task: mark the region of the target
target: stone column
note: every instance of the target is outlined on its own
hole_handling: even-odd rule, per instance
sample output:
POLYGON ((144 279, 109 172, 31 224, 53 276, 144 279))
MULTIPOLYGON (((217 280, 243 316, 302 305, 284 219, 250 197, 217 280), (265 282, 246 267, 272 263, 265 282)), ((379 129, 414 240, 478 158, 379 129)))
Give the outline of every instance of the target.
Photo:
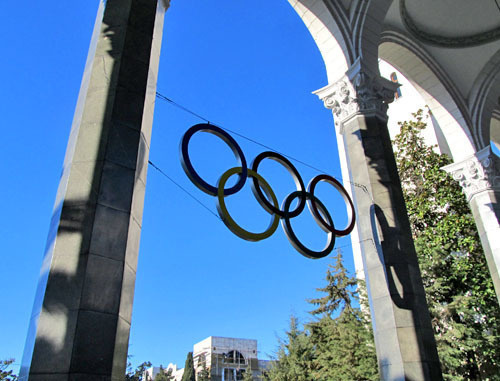
POLYGON ((492 152, 489 146, 481 150, 471 157, 460 162, 451 164, 442 168, 447 172, 452 174, 453 178, 458 181, 462 187, 468 201, 477 226, 478 231, 494 285, 497 296, 500 304, 500 223, 500 206, 498 202, 500 201, 500 159, 492 152))
POLYGON ((103 0, 100 5, 77 104, 51 223, 21 367, 21 380, 123 380, 126 366, 128 345, 150 141, 164 14, 169 3, 162 0, 103 0))
POLYGON ((382 380, 438 380, 442 379, 436 346, 406 209, 387 126, 387 104, 392 101, 396 84, 364 70, 358 61, 342 78, 315 93, 323 100, 326 107, 333 110, 340 152, 345 154, 344 163, 350 178, 344 178, 346 183, 350 180, 357 213, 357 227, 370 304, 377 354, 382 380))

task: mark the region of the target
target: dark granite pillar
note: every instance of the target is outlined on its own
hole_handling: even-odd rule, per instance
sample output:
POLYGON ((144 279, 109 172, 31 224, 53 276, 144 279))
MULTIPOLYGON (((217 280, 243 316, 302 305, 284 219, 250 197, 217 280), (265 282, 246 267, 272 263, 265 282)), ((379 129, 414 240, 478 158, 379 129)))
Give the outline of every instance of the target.
POLYGON ((57 195, 21 368, 21 380, 123 380, 125 373, 146 177, 164 13, 169 3, 162 0, 107 0, 100 5, 84 74, 57 195))
POLYGON ((500 159, 492 152, 489 146, 477 152, 475 155, 460 162, 451 164, 443 168, 453 176, 461 185, 468 201, 476 224, 497 296, 498 300, 500 304, 500 206, 500 159))
POLYGON ((387 103, 393 100, 395 84, 363 70, 358 62, 341 80, 316 92, 329 108, 333 110, 338 132, 339 151, 345 153, 345 161, 350 178, 346 180, 358 185, 352 187, 357 213, 357 225, 373 324, 377 354, 382 380, 438 380, 442 379, 436 346, 406 209, 387 126, 387 103))

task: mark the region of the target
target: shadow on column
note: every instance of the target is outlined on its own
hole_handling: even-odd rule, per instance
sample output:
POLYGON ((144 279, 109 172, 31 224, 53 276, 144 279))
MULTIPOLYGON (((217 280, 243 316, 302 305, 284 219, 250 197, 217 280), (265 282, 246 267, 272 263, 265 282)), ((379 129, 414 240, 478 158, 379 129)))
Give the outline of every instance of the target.
POLYGON ((148 149, 142 130, 153 34, 157 9, 157 0, 106 0, 102 24, 97 19, 86 68, 69 141, 62 175, 51 223, 21 367, 20 380, 122 380, 125 372, 142 211, 143 196, 148 157, 148 149))
MULTIPOLYGON (((379 309, 379 313, 386 313, 390 310, 393 315, 395 331, 406 379, 415 379, 438 380, 442 379, 435 341, 414 245, 396 164, 386 123, 375 117, 364 117, 359 129, 354 132, 366 158, 368 167, 368 173, 373 200, 373 204, 370 208, 371 230, 375 236, 376 242, 380 242, 381 250, 377 249, 380 264, 384 267, 386 282, 392 305, 379 309)), ((392 359, 381 359, 381 364, 392 359)), ((384 316, 377 317, 384 322, 384 316)), ((380 299, 379 303, 386 303, 380 299)))

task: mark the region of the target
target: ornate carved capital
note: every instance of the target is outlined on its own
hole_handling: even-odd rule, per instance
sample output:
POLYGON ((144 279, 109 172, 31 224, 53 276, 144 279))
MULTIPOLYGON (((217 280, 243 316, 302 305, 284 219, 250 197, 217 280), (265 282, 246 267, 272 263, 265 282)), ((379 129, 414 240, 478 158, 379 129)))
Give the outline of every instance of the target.
POLYGON ((454 179, 458 181, 463 189, 468 201, 469 201, 476 195, 482 192, 491 190, 500 191, 500 160, 496 155, 492 153, 491 148, 488 146, 469 158, 461 162, 452 164, 441 168, 452 175, 454 179))
POLYGON ((340 79, 336 82, 314 92, 324 103, 325 107, 332 110, 335 117, 336 124, 343 123, 354 116, 359 114, 366 115, 377 115, 383 119, 387 119, 387 112, 388 104, 393 101, 395 92, 399 84, 392 82, 381 77, 373 75, 367 71, 362 69, 358 66, 354 66, 340 79))

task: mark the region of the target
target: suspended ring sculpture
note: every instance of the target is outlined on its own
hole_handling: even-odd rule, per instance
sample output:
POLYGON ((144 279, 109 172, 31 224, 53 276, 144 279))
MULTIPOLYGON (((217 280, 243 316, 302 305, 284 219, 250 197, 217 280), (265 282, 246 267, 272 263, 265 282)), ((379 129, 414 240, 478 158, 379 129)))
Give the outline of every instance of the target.
POLYGON ((219 127, 208 124, 197 124, 186 131, 181 140, 180 149, 181 163, 185 172, 194 185, 204 192, 216 197, 218 213, 225 225, 237 236, 248 241, 258 241, 268 238, 276 231, 280 220, 286 236, 294 248, 306 257, 314 259, 325 257, 333 250, 336 237, 348 235, 353 229, 355 224, 355 212, 352 200, 341 183, 331 176, 324 174, 319 175, 313 178, 306 189, 303 181, 299 173, 293 164, 281 154, 269 151, 263 152, 256 157, 252 163, 251 169, 247 168, 247 164, 243 151, 233 137, 219 127), (201 178, 192 165, 188 150, 190 140, 196 132, 205 132, 213 134, 221 139, 230 147, 236 158, 238 165, 224 172, 219 179, 217 185, 211 185, 201 178), (264 232, 258 233, 250 232, 242 228, 230 215, 225 204, 225 197, 236 193, 242 189, 248 177, 252 178, 251 186, 254 195, 259 203, 272 217, 269 227, 264 232), (322 251, 314 251, 302 244, 292 229, 290 220, 298 215, 304 210, 306 203, 313 217, 322 230, 328 234, 327 243, 322 251), (297 189, 288 195, 280 208, 276 195, 268 183, 258 172, 258 168, 263 159, 271 159, 283 165, 293 178, 297 189), (337 229, 330 214, 324 205, 314 194, 316 187, 321 182, 325 182, 333 186, 341 195, 348 209, 348 225, 342 229, 337 229), (224 187, 232 175, 239 175, 236 184, 228 188, 224 187), (299 200, 297 206, 290 212, 291 204, 297 197, 299 200))

